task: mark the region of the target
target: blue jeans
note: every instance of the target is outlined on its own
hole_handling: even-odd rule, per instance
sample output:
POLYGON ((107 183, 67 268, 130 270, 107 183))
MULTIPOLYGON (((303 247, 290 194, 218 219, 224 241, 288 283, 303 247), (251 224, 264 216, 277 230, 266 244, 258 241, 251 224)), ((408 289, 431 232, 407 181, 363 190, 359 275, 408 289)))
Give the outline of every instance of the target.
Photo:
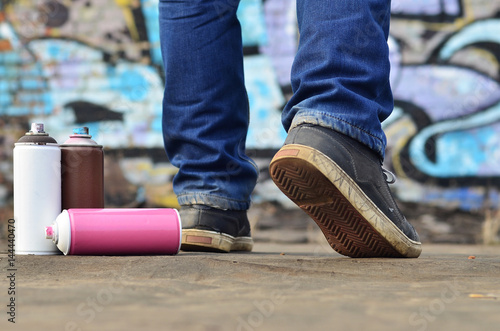
MULTIPOLYGON (((179 170, 173 181, 174 190, 181 205, 202 204, 222 209, 246 210, 250 205, 250 196, 258 177, 258 167, 245 153, 245 143, 249 120, 248 102, 244 82, 241 30, 236 14, 239 0, 160 0, 160 39, 166 79, 163 106, 163 128, 165 147, 169 159, 179 170)), ((305 123, 315 124, 336 130, 360 141, 384 157, 386 139, 380 123, 391 114, 393 106, 392 94, 389 82, 389 65, 387 41, 390 16, 390 0, 297 0, 297 10, 300 38, 299 46, 292 70, 291 78, 294 95, 283 110, 282 121, 286 130, 305 123)))

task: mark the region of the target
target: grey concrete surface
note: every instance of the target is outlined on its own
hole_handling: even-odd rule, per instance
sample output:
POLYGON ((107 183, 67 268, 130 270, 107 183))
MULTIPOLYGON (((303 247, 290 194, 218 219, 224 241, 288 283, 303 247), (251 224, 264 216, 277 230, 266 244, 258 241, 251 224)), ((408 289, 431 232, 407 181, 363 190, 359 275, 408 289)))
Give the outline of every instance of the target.
POLYGON ((422 256, 417 259, 353 259, 340 256, 322 244, 285 244, 257 243, 253 253, 223 254, 182 252, 175 256, 17 256, 14 261, 15 273, 15 324, 8 321, 10 296, 8 290, 11 285, 8 256, 5 252, 0 255, 3 273, 0 292, 2 305, 0 330, 196 330, 205 331, 230 330, 500 330, 500 246, 442 245, 425 245, 422 256))

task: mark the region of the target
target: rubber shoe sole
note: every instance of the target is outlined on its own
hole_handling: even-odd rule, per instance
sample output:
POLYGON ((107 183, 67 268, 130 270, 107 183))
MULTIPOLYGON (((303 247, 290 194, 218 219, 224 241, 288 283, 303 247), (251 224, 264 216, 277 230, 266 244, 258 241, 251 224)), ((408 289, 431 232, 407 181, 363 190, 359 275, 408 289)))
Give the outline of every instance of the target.
POLYGON ((350 176, 345 173, 336 163, 320 151, 304 145, 290 144, 281 148, 270 163, 270 173, 273 180, 282 192, 309 215, 318 225, 332 248, 340 254, 355 258, 366 257, 418 257, 421 252, 421 244, 408 238, 364 193, 350 176))
POLYGON ((185 229, 182 233, 181 250, 188 251, 226 252, 237 251, 251 251, 253 247, 253 239, 250 237, 236 237, 223 233, 213 231, 196 229, 185 229))

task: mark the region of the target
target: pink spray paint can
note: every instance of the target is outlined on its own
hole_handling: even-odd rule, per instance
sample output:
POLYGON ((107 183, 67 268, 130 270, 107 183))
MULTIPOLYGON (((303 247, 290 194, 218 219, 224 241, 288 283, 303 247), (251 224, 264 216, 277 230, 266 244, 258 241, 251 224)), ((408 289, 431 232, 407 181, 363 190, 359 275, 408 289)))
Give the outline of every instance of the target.
POLYGON ((52 240, 65 255, 172 255, 177 254, 180 248, 182 228, 178 210, 169 208, 147 209, 138 208, 134 209, 111 208, 107 209, 72 209, 64 210, 56 219, 53 225, 46 227, 46 238, 52 240))

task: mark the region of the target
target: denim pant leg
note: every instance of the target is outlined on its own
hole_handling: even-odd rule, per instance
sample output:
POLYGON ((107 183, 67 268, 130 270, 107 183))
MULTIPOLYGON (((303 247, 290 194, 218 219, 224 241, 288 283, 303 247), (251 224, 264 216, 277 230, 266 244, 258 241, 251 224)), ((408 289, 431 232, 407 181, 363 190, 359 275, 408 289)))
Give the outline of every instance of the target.
POLYGON ((165 74, 165 86, 163 106, 163 133, 166 152, 172 164, 180 169, 172 182, 180 205, 202 204, 222 209, 244 210, 250 207, 250 195, 255 185, 258 173, 255 163, 245 155, 245 143, 249 122, 248 99, 244 84, 241 30, 236 14, 239 0, 160 0, 159 7, 160 38, 165 74))
POLYGON ((292 69, 292 87, 295 93, 283 111, 282 120, 286 130, 304 123, 320 125, 343 133, 363 143, 384 157, 386 142, 386 138, 380 123, 391 114, 393 107, 393 99, 389 81, 390 68, 387 42, 390 18, 390 0, 297 0, 297 9, 300 37, 299 47, 292 69))

